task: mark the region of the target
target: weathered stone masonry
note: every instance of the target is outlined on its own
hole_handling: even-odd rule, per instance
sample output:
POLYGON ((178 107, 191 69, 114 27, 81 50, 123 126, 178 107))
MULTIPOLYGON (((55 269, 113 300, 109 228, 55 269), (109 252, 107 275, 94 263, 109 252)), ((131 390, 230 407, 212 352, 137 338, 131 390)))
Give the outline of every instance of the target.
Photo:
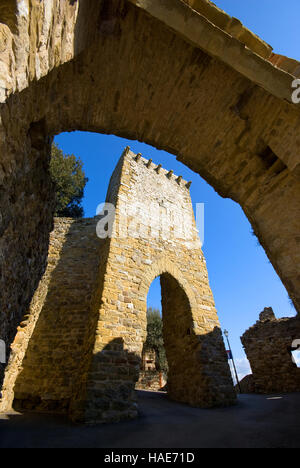
POLYGON ((272 308, 266 308, 260 315, 259 321, 253 326, 245 332, 241 339, 243 345, 247 356, 250 362, 253 374, 254 390, 257 393, 293 392, 300 391, 300 370, 292 360, 291 354, 293 340, 300 340, 300 321, 298 317, 276 319, 272 308))
POLYGON ((28 315, 16 337, 4 384, 2 410, 8 410, 10 405, 19 410, 66 412, 74 419, 91 423, 113 421, 137 416, 134 387, 138 377, 141 354, 146 335, 146 312, 147 296, 150 285, 157 276, 161 275, 164 339, 169 367, 168 390, 170 398, 196 406, 207 407, 231 404, 236 400, 214 302, 209 285, 205 261, 197 231, 187 183, 164 169, 126 150, 123 155, 111 179, 107 200, 116 205, 116 214, 113 225, 113 232, 124 231, 124 209, 129 210, 129 222, 138 221, 140 237, 118 236, 103 240, 96 237, 96 225, 99 219, 75 221, 59 219, 51 238, 48 268, 35 295, 28 315), (191 238, 177 237, 175 230, 185 215, 191 238), (149 226, 149 214, 154 205, 163 225, 154 215, 149 226), (160 229, 170 220, 171 236, 167 236, 160 229), (142 200, 138 216, 134 211, 136 200, 142 200))
POLYGON ((230 197, 241 205, 270 260, 283 282, 298 311, 300 306, 299 246, 300 192, 299 126, 300 122, 299 107, 291 102, 292 82, 299 73, 299 63, 272 53, 272 49, 235 19, 231 18, 207 0, 21 0, 1 0, 0 12, 0 338, 6 341, 8 350, 20 322, 29 305, 46 265, 49 237, 53 221, 53 191, 48 168, 51 140, 54 135, 64 131, 81 130, 107 133, 140 140, 170 152, 203 177, 224 197, 230 197))
POLYGON ((142 353, 141 362, 141 367, 138 381, 136 385, 136 389, 141 390, 148 390, 157 391, 162 389, 166 385, 167 381, 167 375, 157 369, 157 362, 158 358, 157 351, 154 349, 149 348, 144 345, 142 353))
POLYGON ((41 405, 41 401, 34 401, 34 395, 45 394, 51 394, 52 406, 48 409, 57 410, 53 404, 56 399, 63 406, 72 394, 72 387, 75 381, 74 377, 78 372, 83 359, 84 347, 88 342, 89 310, 93 294, 97 288, 98 274, 102 258, 99 252, 101 244, 95 234, 95 219, 76 221, 70 219, 56 218, 53 232, 51 233, 47 268, 34 296, 28 313, 23 318, 12 346, 12 353, 6 372, 6 377, 3 388, 4 404, 9 407, 13 404, 14 390, 18 388, 16 381, 22 366, 25 367, 22 377, 22 395, 31 395, 32 402, 28 397, 27 409, 38 406, 42 409, 47 409, 47 399, 41 405))

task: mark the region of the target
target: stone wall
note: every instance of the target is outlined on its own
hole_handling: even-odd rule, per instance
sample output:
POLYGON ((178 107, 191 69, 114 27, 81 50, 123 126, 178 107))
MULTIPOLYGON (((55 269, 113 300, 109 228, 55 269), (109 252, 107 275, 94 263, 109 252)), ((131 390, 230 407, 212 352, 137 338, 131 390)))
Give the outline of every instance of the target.
POLYGON ((97 283, 97 275, 101 258, 99 251, 101 242, 95 235, 96 219, 77 221, 70 219, 56 218, 50 240, 47 269, 34 296, 27 314, 24 317, 12 346, 12 353, 7 370, 3 388, 3 403, 9 407, 14 399, 14 407, 20 409, 31 409, 63 411, 73 392, 73 387, 78 381, 78 375, 83 358, 86 343, 86 334, 89 326, 90 314, 90 306, 97 283), (48 396, 41 401, 40 394, 48 396))
POLYGON ((293 341, 300 338, 300 321, 298 317, 276 319, 276 318, 271 308, 266 308, 260 315, 260 320, 253 326, 245 332, 241 339, 243 345, 253 373, 253 382, 255 393, 274 393, 293 392, 300 391, 300 369, 293 363, 291 354, 293 341))
POLYGON ((113 237, 101 240, 97 236, 99 222, 108 222, 101 216, 92 220, 56 220, 56 230, 52 233, 48 268, 33 301, 27 319, 15 338, 14 350, 6 375, 2 408, 8 410, 11 405, 20 410, 67 412, 74 420, 91 423, 113 421, 135 417, 137 413, 135 385, 138 378, 142 350, 146 335, 147 295, 151 282, 161 274, 163 302, 163 330, 170 375, 168 391, 171 398, 196 406, 207 407, 232 404, 235 398, 229 367, 212 294, 209 285, 206 265, 196 227, 187 182, 151 162, 133 154, 127 148, 114 172, 108 191, 107 201, 114 204, 116 209, 112 224, 113 237), (186 232, 177 231, 184 217, 186 232), (136 211, 136 200, 143 202, 136 211), (130 224, 125 224, 124 212, 130 224), (165 226, 169 226, 169 233, 165 232, 165 226))

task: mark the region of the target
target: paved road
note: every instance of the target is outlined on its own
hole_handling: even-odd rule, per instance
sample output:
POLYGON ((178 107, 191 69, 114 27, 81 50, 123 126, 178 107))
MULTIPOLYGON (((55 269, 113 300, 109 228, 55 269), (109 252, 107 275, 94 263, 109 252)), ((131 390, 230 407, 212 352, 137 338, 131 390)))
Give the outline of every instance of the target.
POLYGON ((93 427, 86 427, 73 425, 63 418, 46 415, 21 415, 17 414, 0 415, 0 448, 31 447, 35 448, 70 447, 138 448, 170 448, 261 447, 300 447, 300 393, 280 396, 240 395, 238 404, 234 407, 209 410, 197 409, 169 401, 164 393, 139 392, 140 417, 136 420, 93 427))

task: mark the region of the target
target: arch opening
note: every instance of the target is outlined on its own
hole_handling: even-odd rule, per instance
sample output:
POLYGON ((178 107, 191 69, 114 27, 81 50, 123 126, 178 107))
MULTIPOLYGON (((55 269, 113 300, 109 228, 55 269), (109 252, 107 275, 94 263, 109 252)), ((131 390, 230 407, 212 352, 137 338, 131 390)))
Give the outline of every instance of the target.
POLYGON ((201 360, 195 359, 194 353, 198 346, 198 341, 194 331, 191 305, 188 297, 183 288, 173 276, 168 273, 164 273, 160 276, 162 303, 163 337, 168 367, 168 382, 167 386, 169 398, 179 401, 186 401, 187 395, 191 403, 194 395, 200 390, 199 385, 201 381, 201 360))
POLYGON ((161 283, 162 299, 163 334, 168 364, 168 391, 169 397, 177 401, 187 401, 187 397, 191 404, 199 392, 201 392, 202 368, 201 357, 196 355, 199 350, 199 342, 194 331, 192 312, 190 302, 188 296, 175 278, 171 275, 167 273, 163 273, 160 278, 161 283))
POLYGON ((187 389, 187 383, 192 379, 196 379, 196 375, 200 372, 200 368, 193 368, 193 348, 198 345, 193 328, 193 322, 191 306, 189 299, 183 288, 171 274, 164 272, 151 283, 146 301, 155 302, 156 307, 147 307, 147 334, 142 353, 142 367, 137 388, 147 390, 167 390, 170 397, 179 401, 184 399, 187 389))
MULTIPOLYGON (((140 390, 166 391, 170 399, 194 406, 207 407, 224 404, 220 398, 220 380, 219 369, 214 368, 215 364, 211 359, 214 352, 220 368, 224 365, 224 347, 218 326, 211 331, 200 335, 196 331, 197 306, 191 290, 186 290, 182 281, 176 278, 176 270, 171 274, 165 269, 155 278, 150 287, 151 295, 151 304, 159 305, 157 300, 161 299, 161 308, 154 308, 156 315, 154 329, 148 325, 148 333, 152 333, 150 340, 146 339, 144 346, 148 352, 147 356, 152 357, 151 370, 146 372, 142 364, 142 370, 137 387, 140 390), (163 351, 156 345, 157 341, 163 346, 163 351), (162 379, 160 374, 164 374, 163 387, 160 386, 162 379), (156 370, 152 369, 154 358, 156 362, 156 370), (153 341, 153 334, 157 336, 153 341), (215 371, 215 378, 211 377, 215 371)), ((227 370, 223 368, 224 376, 229 370, 229 365, 227 370)), ((150 307, 151 313, 154 309, 150 307)))

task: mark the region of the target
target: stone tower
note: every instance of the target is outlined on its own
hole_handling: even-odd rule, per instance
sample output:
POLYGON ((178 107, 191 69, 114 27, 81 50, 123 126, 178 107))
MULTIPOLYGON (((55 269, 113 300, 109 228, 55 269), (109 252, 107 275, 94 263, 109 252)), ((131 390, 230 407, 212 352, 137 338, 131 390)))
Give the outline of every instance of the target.
POLYGON ((134 388, 138 377, 141 354, 146 335, 147 294, 153 280, 160 275, 162 294, 163 333, 169 368, 168 385, 169 398, 201 408, 233 404, 235 397, 226 354, 193 212, 188 183, 173 174, 132 152, 126 148, 111 178, 107 196, 107 204, 97 218, 83 220, 57 219, 50 243, 47 270, 34 296, 29 312, 24 318, 13 345, 3 389, 3 397, 0 408, 7 411, 11 406, 16 409, 68 413, 72 419, 91 423, 113 421, 134 417, 138 414, 134 388))

